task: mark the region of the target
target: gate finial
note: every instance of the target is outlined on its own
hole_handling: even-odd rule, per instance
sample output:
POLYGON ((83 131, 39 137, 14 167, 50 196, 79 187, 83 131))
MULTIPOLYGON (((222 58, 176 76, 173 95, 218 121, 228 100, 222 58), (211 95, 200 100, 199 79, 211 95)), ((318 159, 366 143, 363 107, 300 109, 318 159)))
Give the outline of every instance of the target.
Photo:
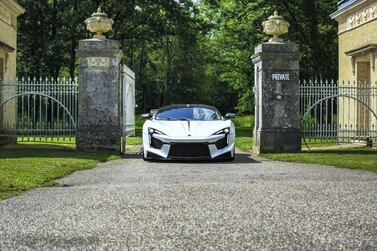
POLYGON ((288 29, 290 25, 282 16, 279 16, 277 11, 275 11, 273 15, 268 18, 268 20, 263 22, 262 25, 266 34, 274 36, 268 41, 270 42, 281 43, 285 41, 279 37, 284 34, 288 33, 288 29))
POLYGON ((101 39, 105 39, 105 36, 102 34, 112 30, 112 26, 114 22, 111 18, 108 17, 106 13, 102 12, 101 7, 98 7, 97 11, 91 15, 92 16, 85 20, 85 22, 87 26, 87 30, 88 30, 93 33, 97 33, 92 37, 94 38, 101 39))

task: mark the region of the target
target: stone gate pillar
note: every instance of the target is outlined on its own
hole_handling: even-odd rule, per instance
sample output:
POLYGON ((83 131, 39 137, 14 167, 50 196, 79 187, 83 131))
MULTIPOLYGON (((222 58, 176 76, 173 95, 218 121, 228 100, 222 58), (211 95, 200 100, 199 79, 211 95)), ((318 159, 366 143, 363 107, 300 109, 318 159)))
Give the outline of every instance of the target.
POLYGON ((255 85, 254 89, 255 97, 255 122, 253 148, 254 153, 297 153, 301 151, 300 123, 299 108, 299 48, 297 44, 285 43, 279 36, 288 32, 289 25, 276 11, 274 16, 269 17, 269 20, 263 23, 264 30, 267 34, 275 36, 268 42, 261 44, 255 48, 255 53, 252 57, 255 69, 255 85))
POLYGON ((120 103, 120 90, 119 86, 120 74, 120 63, 122 55, 118 42, 106 39, 102 33, 106 32, 112 28, 113 21, 98 9, 92 16, 85 21, 89 30, 97 33, 93 38, 79 41, 79 47, 76 54, 79 58, 79 73, 78 116, 76 145, 78 150, 101 150, 120 151, 121 136, 119 107, 120 103))

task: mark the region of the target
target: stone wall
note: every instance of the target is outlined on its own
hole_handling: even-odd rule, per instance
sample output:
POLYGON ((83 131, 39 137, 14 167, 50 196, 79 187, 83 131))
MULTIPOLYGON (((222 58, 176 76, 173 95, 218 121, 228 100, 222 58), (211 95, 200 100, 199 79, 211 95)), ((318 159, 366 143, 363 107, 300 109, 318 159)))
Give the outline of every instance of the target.
MULTIPOLYGON (((370 22, 350 31, 339 34, 339 80, 344 81, 356 81, 356 76, 352 72, 352 68, 351 57, 346 55, 345 52, 346 52, 364 45, 369 44, 377 44, 377 34, 376 30, 377 24, 377 20, 373 20, 375 21, 370 22)), ((356 62, 369 62, 370 60, 369 55, 365 55, 356 58, 356 62)), ((371 81, 376 83, 377 79, 377 70, 371 72, 371 81)))
MULTIPOLYGON (((16 77, 17 68, 16 70, 17 36, 17 17, 25 11, 16 1, 12 0, 2 0, 0 3, 0 59, 2 62, 2 69, 0 69, 2 72, 1 77, 5 80, 14 80, 16 77)), ((16 123, 15 105, 15 101, 11 104, 7 104, 7 109, 5 112, 4 107, 0 107, 0 126, 3 127, 8 126, 12 126, 16 123), (9 105, 13 105, 13 109, 10 109, 9 105)), ((0 144, 4 144, 13 143, 16 141, 16 137, 0 137, 0 144)), ((10 92, 9 94, 0 96, 0 103, 7 99, 11 94, 10 92)))
POLYGON ((14 51, 10 52, 0 48, 0 58, 4 58, 6 62, 6 66, 5 79, 14 79, 16 76, 16 61, 17 39, 17 17, 24 12, 24 9, 15 2, 17 1, 10 0, 0 1, 0 42, 1 42, 14 49, 14 51))

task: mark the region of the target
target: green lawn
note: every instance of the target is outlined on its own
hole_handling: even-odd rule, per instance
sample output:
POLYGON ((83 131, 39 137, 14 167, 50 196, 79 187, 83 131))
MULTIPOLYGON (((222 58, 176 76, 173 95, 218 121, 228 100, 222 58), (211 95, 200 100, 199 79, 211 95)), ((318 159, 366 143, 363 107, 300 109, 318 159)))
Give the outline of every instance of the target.
POLYGON ((282 161, 304 163, 313 164, 328 165, 338 167, 354 169, 362 169, 377 172, 377 150, 370 149, 366 148, 351 148, 347 149, 324 150, 305 151, 299 154, 262 154, 261 156, 269 159, 282 161))
POLYGON ((250 151, 252 148, 252 143, 253 137, 252 139, 253 133, 253 127, 249 126, 250 127, 244 127, 236 126, 236 147, 245 151, 250 151))
MULTIPOLYGON (((308 151, 304 141, 302 144, 303 153, 297 154, 264 154, 260 156, 274 160, 302 163, 327 165, 345 168, 356 169, 362 169, 377 172, 377 150, 365 148, 355 148, 323 150, 314 150, 317 148, 336 146, 336 140, 306 140, 306 143, 312 151, 308 151)), ((252 141, 252 132, 254 124, 253 118, 251 117, 240 117, 235 121, 237 138, 236 139, 236 146, 241 149, 247 151, 251 151, 252 141)))
POLYGON ((95 167, 97 163, 120 158, 118 155, 93 153, 80 153, 66 147, 67 146, 52 143, 48 144, 43 144, 31 145, 31 143, 23 143, 0 149, 0 200, 15 195, 32 188, 48 186, 53 186, 55 179, 60 178, 77 170, 83 170, 95 167))
POLYGON ((335 146, 337 145, 337 141, 335 140, 316 140, 310 139, 312 140, 302 140, 302 149, 307 151, 308 147, 311 149, 333 146, 335 146))
POLYGON ((145 121, 145 119, 140 116, 142 115, 136 115, 135 120, 135 125, 136 129, 135 136, 127 137, 126 142, 127 145, 142 145, 142 127, 145 121))
POLYGON ((236 128, 236 146, 241 149, 246 151, 250 151, 252 147, 252 141, 254 122, 254 116, 249 115, 251 116, 246 116, 238 117, 232 120, 236 128))
POLYGON ((247 151, 251 151, 252 147, 252 137, 236 137, 236 147, 242 150, 247 151))
POLYGON ((142 137, 140 136, 133 136, 131 137, 127 137, 126 141, 126 145, 142 145, 142 137))

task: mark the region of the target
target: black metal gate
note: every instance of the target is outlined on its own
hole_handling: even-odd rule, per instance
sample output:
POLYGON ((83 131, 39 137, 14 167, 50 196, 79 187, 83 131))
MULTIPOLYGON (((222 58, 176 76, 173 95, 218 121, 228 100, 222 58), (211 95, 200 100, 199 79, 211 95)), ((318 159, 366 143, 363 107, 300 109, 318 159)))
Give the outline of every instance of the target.
POLYGON ((338 142, 377 141, 377 130, 376 126, 377 118, 377 84, 361 82, 312 81, 302 81, 300 85, 300 107, 302 123, 302 136, 307 140, 334 140, 338 142))

